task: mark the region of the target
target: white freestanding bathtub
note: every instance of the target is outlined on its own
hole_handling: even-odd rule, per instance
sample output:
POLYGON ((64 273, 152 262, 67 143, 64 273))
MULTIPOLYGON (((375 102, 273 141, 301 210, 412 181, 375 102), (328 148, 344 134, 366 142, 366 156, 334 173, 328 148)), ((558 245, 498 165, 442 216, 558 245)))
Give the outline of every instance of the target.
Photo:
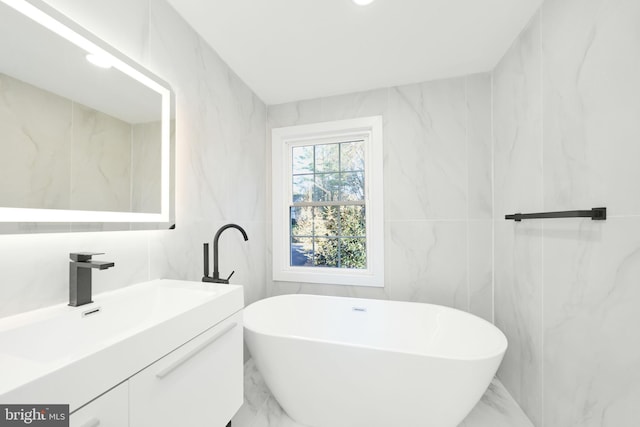
POLYGON ((507 341, 503 333, 489 322, 465 312, 442 306, 426 304, 297 294, 272 297, 254 303, 244 309, 245 338, 256 365, 277 401, 294 420, 312 427, 456 427, 480 399, 494 376, 507 348, 507 341))

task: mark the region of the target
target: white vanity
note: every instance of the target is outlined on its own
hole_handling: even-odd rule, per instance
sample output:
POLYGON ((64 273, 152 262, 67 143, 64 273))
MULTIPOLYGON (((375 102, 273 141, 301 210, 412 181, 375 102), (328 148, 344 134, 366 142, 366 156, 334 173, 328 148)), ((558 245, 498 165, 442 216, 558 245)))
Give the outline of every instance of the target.
POLYGON ((71 426, 91 427, 201 426, 224 427, 240 407, 243 400, 242 310, 244 298, 241 286, 170 280, 154 280, 115 291, 95 295, 91 304, 75 307, 62 304, 2 319, 0 325, 0 403, 39 404, 70 404, 71 426))

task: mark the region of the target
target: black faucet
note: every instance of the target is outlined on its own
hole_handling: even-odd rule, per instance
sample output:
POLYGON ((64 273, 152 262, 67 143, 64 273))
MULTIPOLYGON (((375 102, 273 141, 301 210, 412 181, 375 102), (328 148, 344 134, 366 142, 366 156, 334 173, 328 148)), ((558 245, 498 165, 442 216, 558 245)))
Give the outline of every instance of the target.
POLYGON ((104 253, 81 252, 76 253, 70 253, 71 260, 70 265, 69 298, 69 305, 74 307, 92 303, 92 280, 91 269, 95 269, 104 270, 114 266, 114 262, 100 261, 91 260, 93 255, 101 255, 104 253))
POLYGON ((238 225, 234 224, 228 224, 223 226, 216 232, 213 243, 214 246, 213 251, 213 260, 214 266, 213 277, 209 277, 209 244, 205 242, 203 246, 204 256, 204 275, 202 279, 203 282, 207 282, 229 284, 229 280, 235 272, 234 270, 226 279, 221 279, 219 275, 218 262, 218 244, 219 238, 222 232, 229 228, 237 228, 242 234, 246 242, 248 239, 247 235, 244 229, 238 225))

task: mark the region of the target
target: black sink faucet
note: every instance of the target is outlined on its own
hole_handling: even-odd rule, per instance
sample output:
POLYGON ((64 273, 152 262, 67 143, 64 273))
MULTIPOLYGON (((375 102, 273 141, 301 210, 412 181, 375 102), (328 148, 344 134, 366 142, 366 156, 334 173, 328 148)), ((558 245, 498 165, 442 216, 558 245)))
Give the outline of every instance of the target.
POLYGON ((69 291, 69 305, 74 307, 84 305, 92 302, 92 277, 91 269, 95 269, 104 270, 114 266, 114 262, 100 261, 91 260, 93 255, 101 255, 104 253, 80 252, 76 253, 70 253, 70 270, 69 291))
POLYGON ((238 225, 234 224, 228 224, 223 226, 216 232, 213 243, 213 260, 214 266, 213 277, 209 277, 209 244, 205 242, 203 247, 204 255, 204 275, 202 279, 203 282, 207 282, 229 284, 229 280, 235 272, 234 270, 226 279, 221 279, 219 275, 218 262, 218 243, 220 235, 228 228, 237 228, 242 234, 246 242, 248 239, 247 235, 244 229, 238 225))

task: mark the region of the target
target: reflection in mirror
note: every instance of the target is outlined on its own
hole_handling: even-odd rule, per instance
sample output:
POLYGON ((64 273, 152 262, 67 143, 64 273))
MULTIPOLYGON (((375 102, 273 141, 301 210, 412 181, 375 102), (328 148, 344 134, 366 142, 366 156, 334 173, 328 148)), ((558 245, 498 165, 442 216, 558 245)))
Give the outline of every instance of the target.
POLYGON ((171 93, 167 84, 129 60, 38 0, 0 0, 0 169, 0 222, 170 222, 170 175, 171 93))

